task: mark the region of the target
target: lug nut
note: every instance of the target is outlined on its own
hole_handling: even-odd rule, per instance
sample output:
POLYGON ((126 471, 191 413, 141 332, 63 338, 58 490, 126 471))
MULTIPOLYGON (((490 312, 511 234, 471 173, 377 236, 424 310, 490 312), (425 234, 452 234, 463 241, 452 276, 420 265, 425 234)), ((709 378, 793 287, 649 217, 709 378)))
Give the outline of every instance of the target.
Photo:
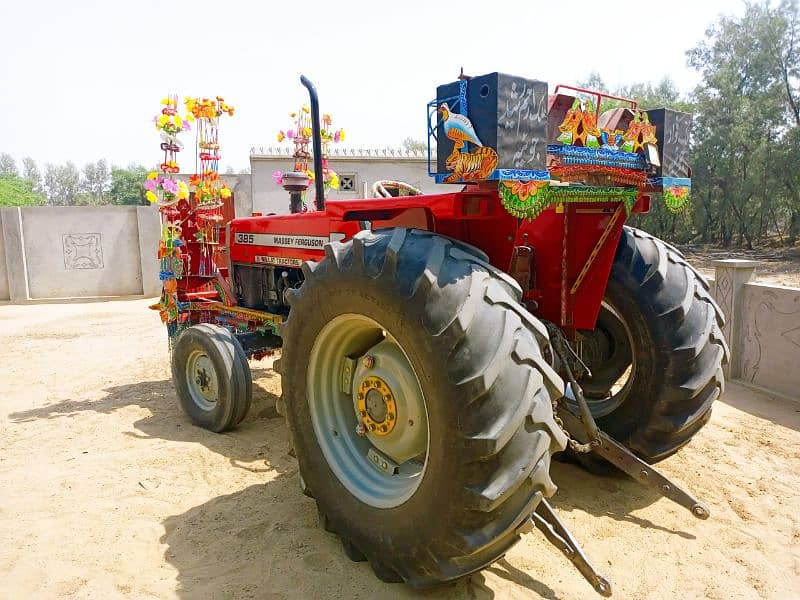
POLYGON ((370 355, 366 355, 363 359, 363 363, 362 363, 364 367, 369 369, 373 367, 375 363, 375 359, 374 356, 370 355))
POLYGON ((366 427, 363 422, 359 422, 356 427, 356 434, 362 437, 366 435, 367 431, 366 427))

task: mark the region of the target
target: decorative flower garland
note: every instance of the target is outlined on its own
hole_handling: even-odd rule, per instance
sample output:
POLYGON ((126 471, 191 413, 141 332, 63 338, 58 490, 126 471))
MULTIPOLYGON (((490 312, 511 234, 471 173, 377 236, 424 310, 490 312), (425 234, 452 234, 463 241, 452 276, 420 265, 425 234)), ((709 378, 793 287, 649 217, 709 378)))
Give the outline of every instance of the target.
POLYGON ((626 211, 629 215, 638 196, 638 190, 634 188, 612 187, 560 187, 550 186, 548 181, 536 181, 502 180, 498 188, 503 206, 510 214, 519 218, 534 219, 551 204, 578 202, 583 203, 622 201, 625 205, 626 211))
POLYGON ((681 212, 691 197, 691 193, 689 187, 675 185, 664 190, 663 196, 667 209, 674 213, 681 212))
MULTIPOLYGON (((294 146, 294 166, 293 171, 305 173, 309 178, 309 185, 313 185, 315 174, 309 167, 309 162, 311 155, 309 148, 313 132, 310 112, 310 108, 306 105, 302 105, 299 111, 289 113, 289 117, 294 120, 293 127, 286 130, 280 130, 277 135, 277 141, 281 143, 288 139, 294 146)), ((329 148, 332 143, 338 143, 345 140, 345 129, 334 129, 331 114, 323 114, 320 126, 322 149, 323 182, 326 189, 339 189, 339 178, 337 173, 330 168, 328 162, 329 148)), ((274 171, 273 180, 279 185, 283 185, 283 171, 274 171)))
POLYGON ((206 98, 185 98, 186 109, 196 119, 198 126, 198 143, 200 166, 199 174, 192 176, 190 186, 195 193, 195 197, 202 210, 211 209, 221 206, 223 201, 231 196, 231 191, 219 178, 219 162, 220 158, 218 136, 219 118, 223 115, 233 116, 235 108, 227 104, 221 96, 216 96, 214 100, 206 98))

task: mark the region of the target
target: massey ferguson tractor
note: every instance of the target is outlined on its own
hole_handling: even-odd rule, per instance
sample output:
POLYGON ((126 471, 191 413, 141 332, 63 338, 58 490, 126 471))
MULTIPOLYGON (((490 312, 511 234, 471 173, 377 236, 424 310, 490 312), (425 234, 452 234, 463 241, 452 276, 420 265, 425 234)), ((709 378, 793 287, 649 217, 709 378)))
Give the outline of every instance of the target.
POLYGON ((252 400, 249 360, 280 353, 273 365, 283 383, 277 410, 285 419, 303 493, 316 500, 323 528, 338 535, 348 558, 368 561, 379 579, 423 588, 459 578, 493 564, 534 526, 567 556, 598 593, 610 596, 611 584, 598 573, 546 499, 557 491, 549 473, 552 456, 560 452, 588 466, 612 465, 705 520, 708 508, 650 465, 678 451, 703 427, 724 387, 722 368, 729 354, 721 332, 723 316, 702 276, 671 245, 624 224, 628 215, 647 212, 658 201, 677 211, 690 197, 688 146, 691 115, 667 109, 640 111, 636 102, 591 91, 491 72, 440 86, 428 107, 429 171, 438 183, 454 184, 450 192, 427 195, 395 182, 378 182, 384 198, 325 200, 317 91, 302 77, 311 99, 314 178, 298 173, 284 175, 292 213, 234 219, 228 209, 219 220, 212 262, 198 255, 193 196, 179 201, 169 219, 182 222, 180 268, 166 283, 159 306, 170 334, 173 378, 181 406, 195 424, 218 433, 240 424, 252 400), (307 189, 313 204, 304 210, 301 196, 307 189))

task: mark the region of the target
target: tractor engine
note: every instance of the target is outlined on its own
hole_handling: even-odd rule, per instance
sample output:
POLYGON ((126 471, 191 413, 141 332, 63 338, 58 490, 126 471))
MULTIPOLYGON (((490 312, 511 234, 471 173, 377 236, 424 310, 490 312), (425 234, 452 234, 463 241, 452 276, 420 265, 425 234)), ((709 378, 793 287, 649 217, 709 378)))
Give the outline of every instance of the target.
POLYGON ((289 308, 285 298, 286 290, 299 286, 302 281, 302 272, 296 268, 285 268, 268 265, 255 265, 233 264, 233 273, 234 289, 239 305, 251 309, 281 314, 288 314, 289 308))

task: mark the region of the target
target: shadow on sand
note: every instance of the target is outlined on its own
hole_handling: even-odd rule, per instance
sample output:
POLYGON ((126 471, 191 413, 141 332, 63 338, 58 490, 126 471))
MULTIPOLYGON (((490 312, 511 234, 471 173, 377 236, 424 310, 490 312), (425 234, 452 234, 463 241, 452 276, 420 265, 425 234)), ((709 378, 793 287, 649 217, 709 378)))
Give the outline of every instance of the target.
MULTIPOLYGON (((227 458, 233 467, 257 473, 270 473, 269 480, 208 501, 182 513, 165 518, 161 543, 167 546, 165 559, 178 570, 177 594, 183 598, 264 598, 273 600, 293 598, 401 598, 494 599, 497 580, 505 580, 529 591, 531 596, 553 600, 559 597, 549 586, 503 559, 484 570, 456 583, 421 592, 402 585, 380 583, 367 563, 353 563, 346 558, 337 537, 319 528, 315 502, 300 492, 295 460, 287 455, 288 444, 283 425, 275 410, 276 396, 258 383, 277 377, 270 369, 253 369, 254 385, 253 404, 249 415, 237 429, 219 435, 194 426, 179 410, 171 380, 148 381, 108 388, 102 398, 95 400, 69 400, 9 415, 12 422, 74 417, 89 411, 106 414, 133 404, 147 409, 150 414, 136 422, 134 437, 198 443, 227 458), (495 581, 489 587, 487 574, 495 581)), ((664 528, 630 513, 655 502, 660 496, 623 476, 595 476, 574 465, 554 461, 551 474, 560 488, 552 503, 558 511, 578 510, 665 531, 691 539, 691 534, 664 528)), ((564 569, 579 577, 568 561, 564 559, 564 569)))

